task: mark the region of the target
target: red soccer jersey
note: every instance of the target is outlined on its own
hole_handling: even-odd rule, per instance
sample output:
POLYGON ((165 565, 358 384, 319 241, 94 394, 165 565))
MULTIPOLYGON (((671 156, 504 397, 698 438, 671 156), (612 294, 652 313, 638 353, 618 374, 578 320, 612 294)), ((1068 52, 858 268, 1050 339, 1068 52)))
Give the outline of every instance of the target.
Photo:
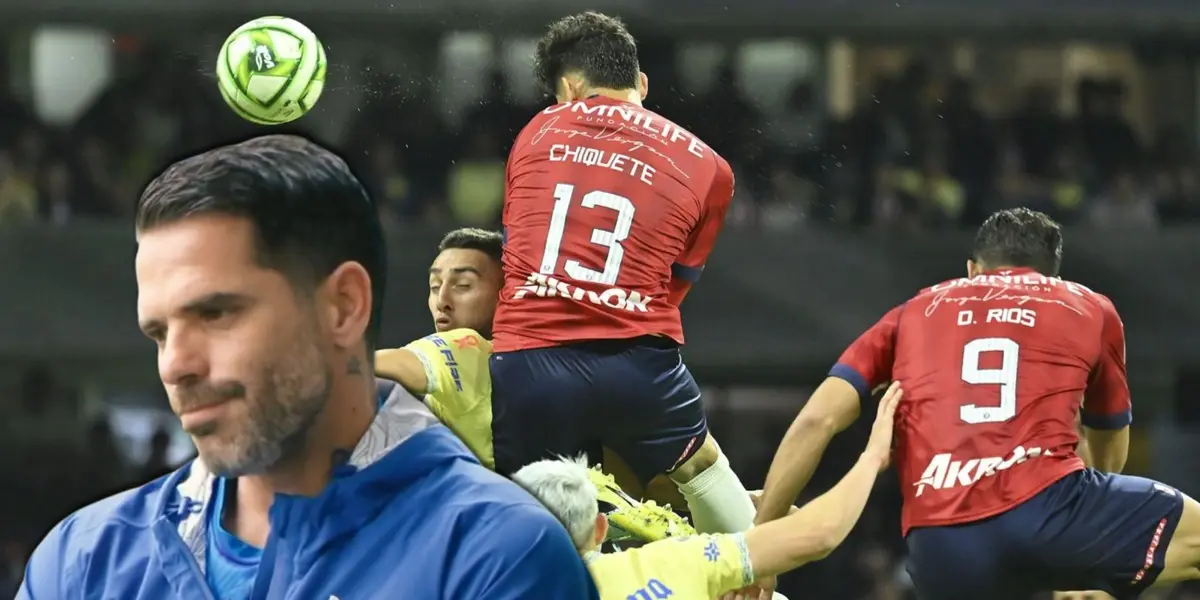
POLYGON ((1121 321, 1109 299, 1078 284, 1042 275, 1028 269, 1012 269, 944 282, 925 290, 887 314, 846 350, 830 374, 852 383, 865 398, 876 387, 894 379, 902 383, 906 395, 897 412, 895 460, 903 495, 902 527, 905 534, 913 527, 959 524, 983 519, 1010 510, 1084 464, 1074 451, 1079 440, 1076 423, 1082 405, 1082 423, 1091 428, 1120 429, 1131 423, 1131 403, 1126 378, 1124 333, 1121 321))
POLYGON ((634 104, 600 96, 550 107, 536 115, 518 137, 509 156, 503 217, 505 240, 503 259, 504 283, 493 326, 495 351, 501 352, 558 345, 569 341, 631 338, 647 335, 666 336, 680 343, 684 340, 678 305, 703 268, 721 226, 733 192, 733 175, 728 163, 695 136, 661 116, 634 104))

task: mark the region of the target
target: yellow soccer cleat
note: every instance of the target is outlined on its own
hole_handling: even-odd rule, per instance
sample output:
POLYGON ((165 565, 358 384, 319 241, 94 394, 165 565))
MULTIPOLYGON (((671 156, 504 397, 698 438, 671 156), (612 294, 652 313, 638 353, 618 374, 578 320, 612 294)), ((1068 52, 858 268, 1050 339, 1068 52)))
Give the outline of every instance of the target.
POLYGON ((685 519, 673 511, 669 505, 659 506, 653 501, 640 502, 627 494, 616 484, 613 477, 595 467, 589 470, 589 477, 597 489, 600 509, 607 517, 611 525, 607 540, 613 542, 636 540, 644 542, 651 542, 669 538, 695 535, 695 530, 685 519))

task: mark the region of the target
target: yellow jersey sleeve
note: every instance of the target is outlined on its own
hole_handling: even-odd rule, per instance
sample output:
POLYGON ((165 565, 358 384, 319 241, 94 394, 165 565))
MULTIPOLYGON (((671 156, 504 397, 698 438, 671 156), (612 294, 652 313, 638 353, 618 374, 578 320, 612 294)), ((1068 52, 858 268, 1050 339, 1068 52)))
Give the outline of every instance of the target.
POLYGON ((641 547, 617 553, 593 555, 587 564, 598 588, 601 600, 655 600, 669 598, 683 600, 707 600, 754 583, 754 577, 744 536, 740 534, 701 535, 657 541, 641 547))
POLYGON ((472 329, 457 329, 428 336, 408 344, 405 349, 413 353, 421 362, 426 373, 427 385, 425 401, 440 420, 455 432, 476 455, 484 466, 494 470, 494 459, 491 428, 492 417, 490 372, 488 362, 493 349, 490 342, 472 329))

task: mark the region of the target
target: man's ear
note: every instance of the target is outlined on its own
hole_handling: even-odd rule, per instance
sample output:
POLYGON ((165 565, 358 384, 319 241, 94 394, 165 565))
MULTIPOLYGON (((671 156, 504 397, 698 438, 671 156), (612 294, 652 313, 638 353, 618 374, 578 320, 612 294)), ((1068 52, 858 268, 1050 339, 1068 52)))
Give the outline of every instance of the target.
POLYGON ((339 348, 348 348, 362 341, 370 321, 373 301, 370 276, 360 263, 349 261, 340 265, 324 281, 320 295, 324 303, 329 326, 333 333, 335 345, 339 348))
POLYGON ((586 83, 578 76, 565 75, 559 79, 559 88, 560 92, 557 97, 560 103, 579 101, 586 99, 585 95, 587 87, 586 83))
POLYGON ((607 536, 609 525, 607 518, 603 513, 599 512, 598 511, 595 522, 595 531, 594 542, 596 546, 600 546, 603 543, 607 536))

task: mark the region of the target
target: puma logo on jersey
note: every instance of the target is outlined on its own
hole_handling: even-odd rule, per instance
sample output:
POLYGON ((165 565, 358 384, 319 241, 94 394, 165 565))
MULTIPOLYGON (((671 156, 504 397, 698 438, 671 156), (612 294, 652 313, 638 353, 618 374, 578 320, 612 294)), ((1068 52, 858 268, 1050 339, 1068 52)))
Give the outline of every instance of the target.
POLYGON ((972 458, 965 460, 955 460, 950 453, 936 454, 925 469, 919 480, 913 484, 917 489, 915 496, 920 497, 927 486, 935 490, 969 486, 986 476, 994 476, 998 471, 1006 470, 1031 458, 1050 455, 1050 452, 1039 447, 1026 448, 1018 445, 1009 457, 996 457, 972 458))
POLYGON ((530 295, 541 297, 559 297, 577 301, 585 301, 595 305, 605 306, 620 310, 643 312, 649 312, 648 305, 652 298, 635 291, 630 291, 620 288, 609 288, 599 292, 584 289, 542 274, 530 274, 525 284, 518 287, 513 295, 513 299, 520 299, 530 295))

